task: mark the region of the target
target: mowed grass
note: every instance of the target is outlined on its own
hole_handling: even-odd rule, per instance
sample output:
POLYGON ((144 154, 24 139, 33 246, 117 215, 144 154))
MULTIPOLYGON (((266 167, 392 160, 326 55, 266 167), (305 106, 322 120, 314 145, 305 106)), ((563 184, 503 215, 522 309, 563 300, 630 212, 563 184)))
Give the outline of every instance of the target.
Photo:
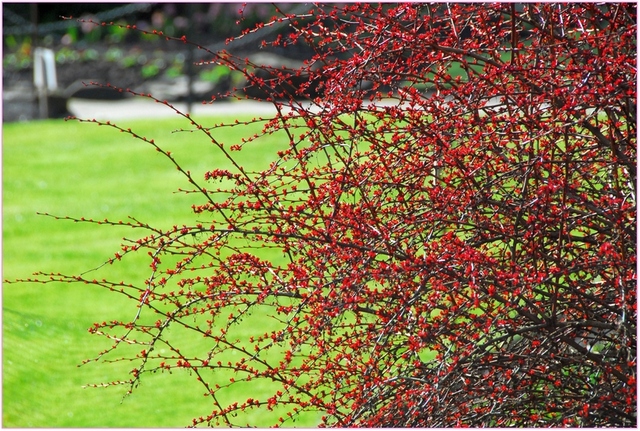
MULTIPOLYGON (((173 193, 179 188, 190 188, 186 181, 169 161, 149 145, 108 127, 71 121, 51 120, 3 126, 3 279, 29 278, 36 270, 78 274, 98 266, 119 249, 122 236, 138 237, 133 229, 76 223, 40 216, 37 212, 100 219, 124 220, 129 215, 159 227, 192 222, 196 219, 190 210, 191 204, 198 203, 197 196, 173 193)), ((82 389, 84 384, 126 379, 133 364, 129 362, 80 364, 110 345, 107 340, 86 332, 92 323, 107 320, 131 320, 136 305, 115 294, 94 286, 75 284, 3 283, 3 427, 140 427, 153 428, 182 427, 190 424, 192 418, 207 414, 213 407, 194 378, 182 373, 145 375, 141 386, 122 401, 127 386, 82 389)), ((171 133, 177 129, 190 127, 186 120, 177 117, 173 120, 119 121, 119 125, 155 140, 159 145, 172 151, 176 158, 199 179, 206 169, 226 168, 230 165, 202 133, 171 133)), ((243 166, 250 170, 265 167, 288 141, 274 135, 260 141, 248 151, 240 153, 243 166)), ((99 274, 111 279, 140 281, 148 276, 147 256, 140 256, 103 268, 99 274)), ((261 130, 259 124, 222 129, 214 134, 229 146, 261 130)), ((262 412, 252 412, 246 422, 256 426, 269 426, 277 419, 262 412)), ((232 396, 256 398, 268 390, 257 383, 232 396)), ((311 427, 317 424, 317 417, 308 416, 306 420, 288 425, 311 427)), ((204 126, 233 118, 212 118, 203 121, 204 126)))

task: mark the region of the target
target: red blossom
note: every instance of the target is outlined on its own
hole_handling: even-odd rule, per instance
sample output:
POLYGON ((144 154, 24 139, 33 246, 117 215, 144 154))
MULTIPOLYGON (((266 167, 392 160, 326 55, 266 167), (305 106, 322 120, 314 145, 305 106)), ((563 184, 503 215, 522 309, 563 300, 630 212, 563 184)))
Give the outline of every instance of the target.
POLYGON ((288 409, 277 425, 305 411, 322 411, 322 425, 343 427, 546 426, 636 426, 636 406, 636 7, 632 4, 358 4, 311 6, 308 14, 277 16, 263 27, 285 20, 291 32, 262 45, 309 44, 316 54, 299 71, 251 64, 226 52, 207 52, 218 62, 244 74, 248 85, 259 88, 278 111, 273 118, 260 120, 263 133, 247 137, 241 144, 220 142, 214 132, 236 124, 207 126, 171 107, 218 149, 230 166, 204 173, 207 189, 156 142, 107 122, 87 121, 113 127, 152 146, 176 166, 199 198, 193 205, 195 220, 160 229, 139 222, 77 221, 132 226, 145 234, 116 255, 117 260, 129 253, 149 253, 151 272, 141 283, 126 284, 55 274, 53 280, 97 284, 132 299, 133 321, 96 324, 90 331, 121 342, 145 344, 131 387, 151 371, 188 367, 212 399, 212 411, 193 424, 238 425, 230 414, 251 408, 288 409), (277 132, 284 138, 269 168, 249 173, 233 156, 277 132), (218 401, 230 385, 265 379, 275 390, 265 401, 218 401), (182 353, 181 331, 195 332, 204 340, 191 358, 182 353), (234 378, 201 372, 205 369, 235 370, 234 378), (273 325, 256 325, 255 316, 270 316, 273 325), (238 328, 248 336, 238 340, 238 328))

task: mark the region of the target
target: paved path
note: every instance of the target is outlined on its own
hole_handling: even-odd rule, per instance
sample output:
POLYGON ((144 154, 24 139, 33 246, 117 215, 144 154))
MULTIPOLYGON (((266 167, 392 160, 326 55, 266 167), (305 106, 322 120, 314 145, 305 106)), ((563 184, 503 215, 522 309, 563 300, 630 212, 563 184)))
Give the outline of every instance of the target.
MULTIPOLYGON (((113 120, 134 119, 175 118, 178 114, 168 106, 143 97, 135 97, 117 101, 107 101, 73 98, 68 100, 67 107, 71 114, 82 119, 113 120)), ((221 101, 209 104, 196 103, 192 105, 190 114, 194 115, 211 116, 268 116, 273 115, 277 112, 271 103, 246 100, 240 101, 221 101)), ((500 99, 496 97, 486 102, 486 108, 502 106, 500 99)), ((390 99, 377 102, 376 106, 397 105, 397 100, 390 99)), ((303 107, 317 112, 319 107, 313 105, 309 102, 300 102, 303 107)), ((185 102, 173 103, 177 109, 186 112, 187 106, 185 102)))
MULTIPOLYGON (((68 100, 67 107, 71 114, 79 118, 86 119, 111 120, 157 118, 170 118, 178 115, 174 110, 164 104, 140 97, 116 101, 104 101, 74 98, 68 100)), ((194 115, 221 116, 267 116, 276 114, 276 109, 271 103, 248 100, 238 100, 234 101, 221 101, 209 104, 193 103, 190 114, 194 115)), ((308 101, 301 101, 300 106, 317 113, 320 108, 308 101)), ((375 104, 379 106, 396 105, 398 101, 390 100, 384 100, 375 104)), ((187 108, 186 103, 173 103, 175 107, 185 113, 187 108)), ((285 107, 285 112, 289 111, 285 107)))
MULTIPOLYGON (((69 99, 67 106, 72 115, 84 119, 111 120, 157 118, 172 118, 177 116, 176 112, 166 105, 148 99, 136 98, 118 101, 102 101, 83 99, 69 99)), ((224 116, 243 115, 270 115, 276 112, 274 106, 268 103, 253 101, 238 101, 234 102, 219 102, 207 104, 196 103, 192 105, 191 114, 196 115, 224 116)), ((175 107, 185 113, 187 108, 186 103, 174 103, 175 107)))

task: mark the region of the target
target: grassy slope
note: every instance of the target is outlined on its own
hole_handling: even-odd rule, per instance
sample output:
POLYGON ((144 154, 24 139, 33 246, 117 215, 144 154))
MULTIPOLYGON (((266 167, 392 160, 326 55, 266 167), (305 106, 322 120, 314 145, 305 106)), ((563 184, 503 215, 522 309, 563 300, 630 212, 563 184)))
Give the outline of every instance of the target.
MULTIPOLYGON (((169 162, 149 146, 110 128, 74 122, 45 121, 3 125, 3 279, 27 277, 37 270, 77 273, 96 267, 117 250, 121 237, 134 234, 130 229, 80 224, 38 216, 36 212, 96 218, 125 219, 129 214, 162 227, 193 220, 189 210, 193 197, 172 193, 181 186, 187 188, 186 182, 169 162)), ((186 375, 149 375, 132 395, 120 403, 125 388, 83 389, 81 385, 125 378, 131 363, 77 365, 109 346, 104 338, 88 335, 87 328, 95 321, 132 318, 132 304, 94 286, 56 284, 22 284, 3 284, 3 427, 181 427, 210 409, 208 398, 202 397, 202 388, 186 375)), ((189 125, 178 117, 176 120, 118 122, 121 126, 128 127, 170 149, 199 179, 206 168, 222 168, 227 164, 202 135, 191 133, 170 134, 172 130, 189 125)), ((275 136, 252 150, 242 164, 251 168, 262 167, 281 144, 275 136)), ((105 268, 110 279, 138 279, 148 274, 136 272, 143 260, 133 260, 105 268)), ((259 126, 243 126, 224 130, 223 141, 232 144, 259 130, 259 126)), ((255 413, 247 420, 258 426, 262 414, 255 413)), ((251 395, 260 394, 261 388, 251 387, 251 395)), ((314 426, 313 418, 309 423, 297 423, 292 425, 314 426)))

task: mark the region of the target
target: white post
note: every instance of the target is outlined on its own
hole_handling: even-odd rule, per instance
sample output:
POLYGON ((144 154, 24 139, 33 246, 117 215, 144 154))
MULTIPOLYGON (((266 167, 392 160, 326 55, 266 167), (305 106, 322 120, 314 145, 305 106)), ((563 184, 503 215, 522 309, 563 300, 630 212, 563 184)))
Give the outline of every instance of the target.
POLYGON ((46 48, 36 47, 34 50, 34 84, 38 92, 40 116, 42 118, 48 118, 48 93, 57 90, 57 79, 55 63, 55 56, 53 50, 46 48))

